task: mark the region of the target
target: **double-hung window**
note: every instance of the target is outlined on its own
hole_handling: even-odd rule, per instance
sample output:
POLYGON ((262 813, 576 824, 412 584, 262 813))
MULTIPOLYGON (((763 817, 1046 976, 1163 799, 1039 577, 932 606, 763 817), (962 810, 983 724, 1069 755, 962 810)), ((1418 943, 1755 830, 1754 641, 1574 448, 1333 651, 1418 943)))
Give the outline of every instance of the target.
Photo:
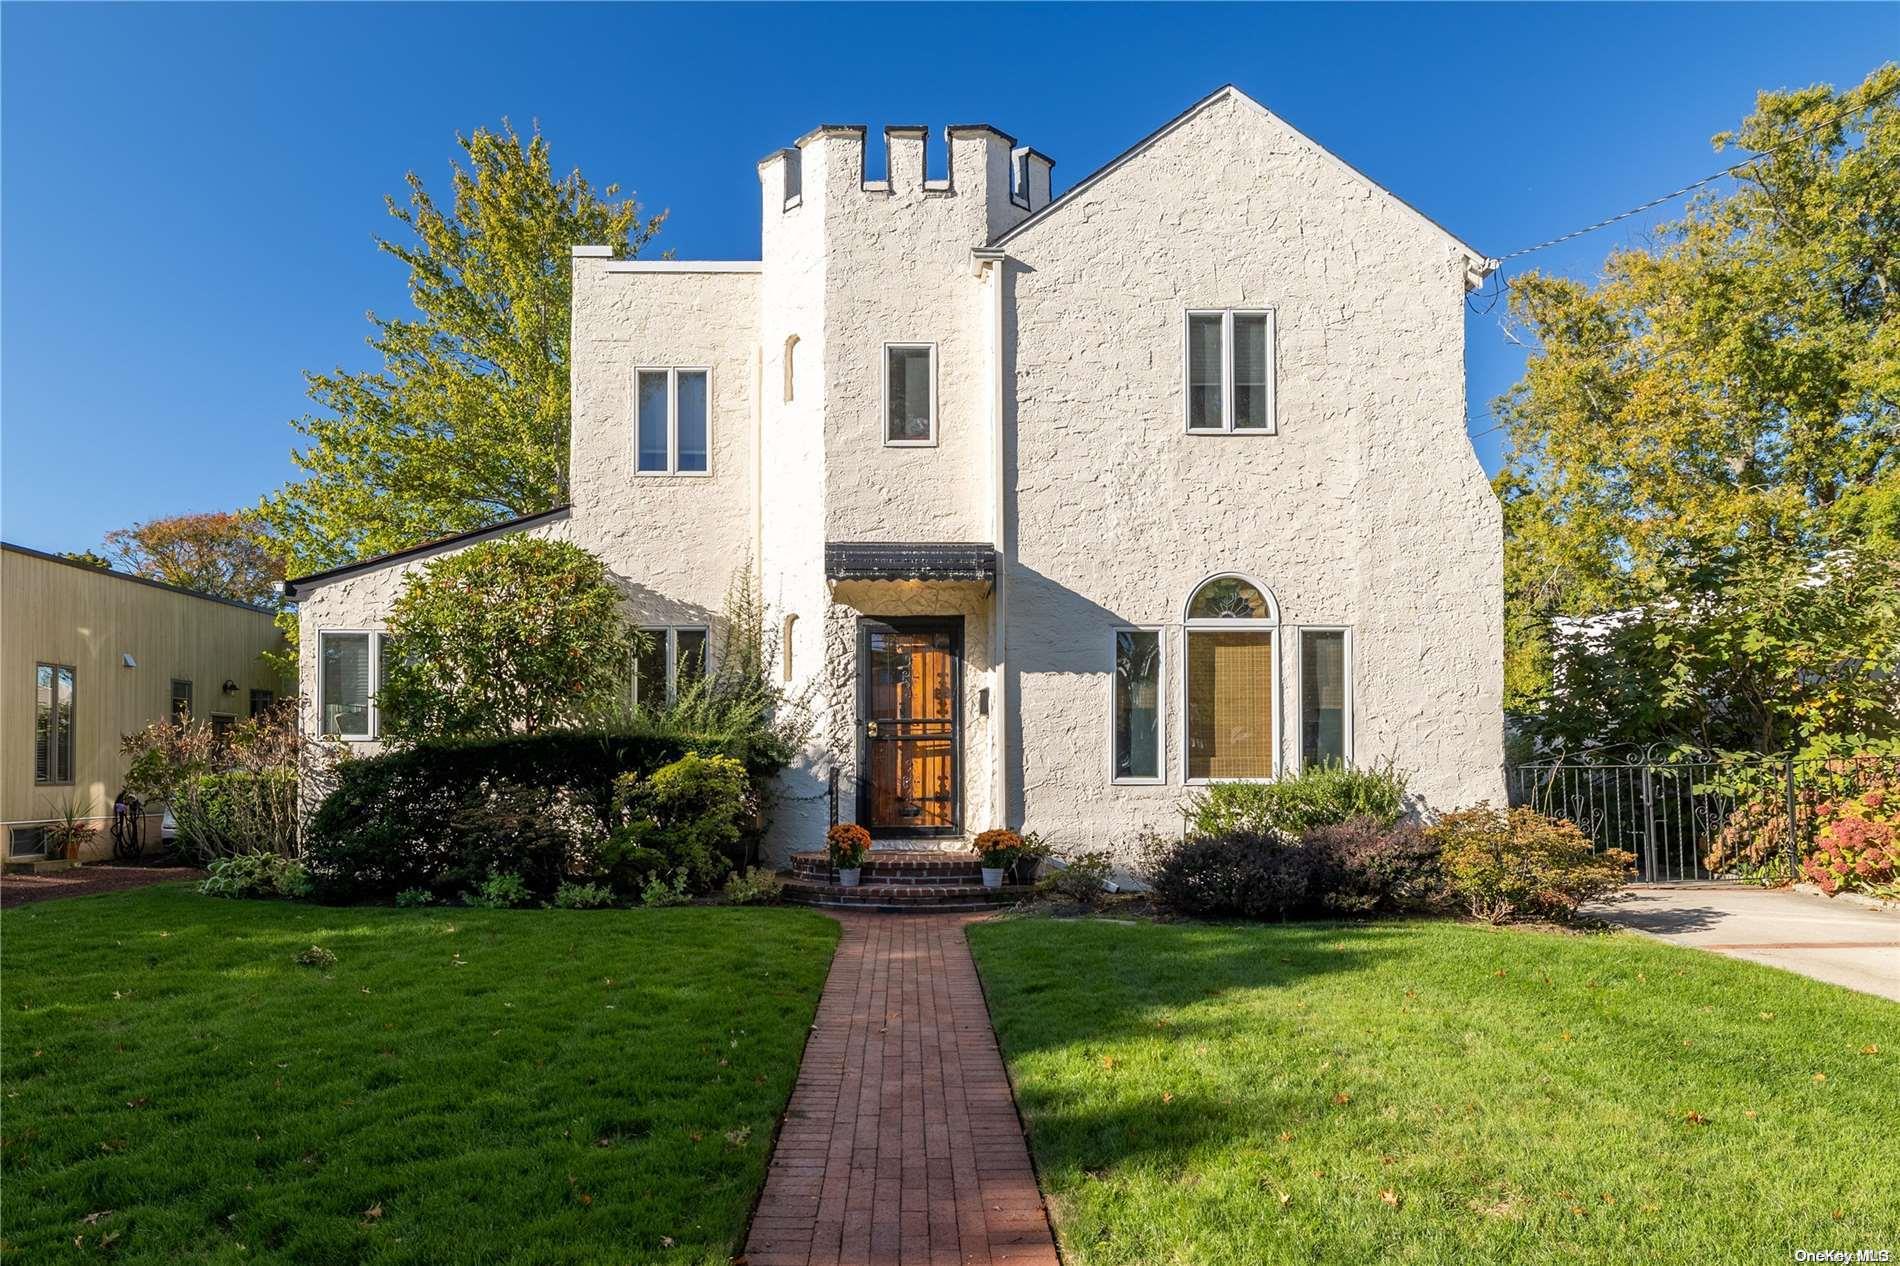
POLYGON ((634 451, 636 473, 643 475, 709 475, 710 467, 711 370, 703 368, 643 368, 635 370, 634 397, 635 418, 634 451))
POLYGON ((193 682, 185 679, 173 679, 171 682, 170 713, 173 723, 182 725, 187 723, 193 718, 193 682))
POLYGON ((1156 628, 1121 628, 1113 631, 1113 667, 1111 681, 1111 777, 1117 783, 1164 783, 1163 631, 1156 628))
POLYGON ((642 635, 641 644, 634 657, 632 691, 634 704, 646 707, 662 707, 675 698, 681 688, 704 675, 706 664, 708 631, 700 626, 646 627, 639 630, 642 635))
POLYGON ((35 707, 34 780, 36 785, 60 785, 73 783, 73 729, 76 670, 70 665, 40 663, 35 666, 35 707))
POLYGON ((1185 342, 1186 424, 1189 432, 1199 434, 1272 434, 1275 429, 1274 387, 1275 371, 1275 314, 1269 310, 1234 310, 1188 311, 1185 342))
POLYGON ((929 446, 937 443, 936 412, 936 345, 931 343, 886 343, 884 347, 885 371, 884 408, 884 441, 887 446, 929 446))
POLYGON ((383 678, 383 663, 388 639, 383 634, 366 631, 343 630, 319 632, 318 708, 322 734, 348 740, 367 741, 379 737, 377 697, 383 678))

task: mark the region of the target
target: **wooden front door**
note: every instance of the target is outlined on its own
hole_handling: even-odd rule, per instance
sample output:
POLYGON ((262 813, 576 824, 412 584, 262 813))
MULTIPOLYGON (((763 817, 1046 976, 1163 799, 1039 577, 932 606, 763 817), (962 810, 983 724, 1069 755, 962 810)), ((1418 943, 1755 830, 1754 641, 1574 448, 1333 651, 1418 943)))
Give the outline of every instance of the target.
POLYGON ((859 627, 858 674, 860 683, 858 821, 877 836, 955 835, 961 830, 961 768, 962 618, 864 618, 859 627))

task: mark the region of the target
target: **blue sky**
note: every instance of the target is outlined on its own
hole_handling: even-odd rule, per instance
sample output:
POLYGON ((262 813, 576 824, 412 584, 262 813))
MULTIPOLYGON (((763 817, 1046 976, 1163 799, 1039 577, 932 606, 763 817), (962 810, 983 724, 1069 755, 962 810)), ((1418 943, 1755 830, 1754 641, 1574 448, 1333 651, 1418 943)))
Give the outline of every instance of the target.
MULTIPOLYGON (((538 119, 560 168, 578 165, 597 185, 616 180, 671 216, 657 245, 686 258, 756 258, 759 208, 754 161, 820 122, 990 122, 1055 157, 1059 191, 1216 86, 1230 81, 1477 247, 1496 256, 1611 214, 1723 167, 1707 140, 1746 113, 1757 89, 1857 81, 1900 45, 1900 6, 1122 6, 663 7, 272 5, 8 5, 0 17, 0 534, 47 550, 90 547, 109 529, 161 514, 245 506, 292 475, 289 420, 304 413, 303 368, 371 367, 363 313, 406 308, 404 270, 371 246, 408 169, 444 191, 455 133, 510 117, 523 129, 538 119)), ((1469 411, 1483 431, 1490 399, 1515 380, 1523 355, 1500 334, 1499 313, 1468 317, 1469 411)), ((1535 256, 1538 266, 1590 276, 1609 249, 1667 211, 1535 256)), ((1495 466, 1498 434, 1475 440, 1487 467, 1495 466)))

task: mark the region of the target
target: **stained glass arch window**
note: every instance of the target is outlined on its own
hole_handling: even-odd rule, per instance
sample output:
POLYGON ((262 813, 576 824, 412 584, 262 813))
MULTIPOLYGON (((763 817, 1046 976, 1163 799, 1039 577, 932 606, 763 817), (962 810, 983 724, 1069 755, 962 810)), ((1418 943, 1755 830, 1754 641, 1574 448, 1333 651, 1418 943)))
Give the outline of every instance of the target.
POLYGON ((1244 622, 1250 624, 1278 624, 1278 611, 1269 589, 1250 578, 1236 574, 1214 576, 1205 581, 1194 591, 1187 605, 1186 616, 1189 623, 1212 622, 1244 622))

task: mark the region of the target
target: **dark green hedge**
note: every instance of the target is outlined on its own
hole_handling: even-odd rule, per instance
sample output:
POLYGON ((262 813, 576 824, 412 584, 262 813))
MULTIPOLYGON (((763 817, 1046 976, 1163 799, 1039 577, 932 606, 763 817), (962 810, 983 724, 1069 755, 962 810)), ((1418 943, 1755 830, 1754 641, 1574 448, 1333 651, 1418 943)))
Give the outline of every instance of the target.
POLYGON ((644 776, 690 752, 733 755, 759 783, 777 771, 751 752, 720 741, 695 741, 688 737, 565 732, 493 740, 429 744, 346 762, 339 767, 337 784, 307 824, 304 859, 319 898, 331 901, 385 900, 406 889, 423 888, 449 898, 474 889, 492 872, 518 874, 538 897, 550 895, 567 874, 584 871, 610 826, 615 778, 629 771, 644 776))

